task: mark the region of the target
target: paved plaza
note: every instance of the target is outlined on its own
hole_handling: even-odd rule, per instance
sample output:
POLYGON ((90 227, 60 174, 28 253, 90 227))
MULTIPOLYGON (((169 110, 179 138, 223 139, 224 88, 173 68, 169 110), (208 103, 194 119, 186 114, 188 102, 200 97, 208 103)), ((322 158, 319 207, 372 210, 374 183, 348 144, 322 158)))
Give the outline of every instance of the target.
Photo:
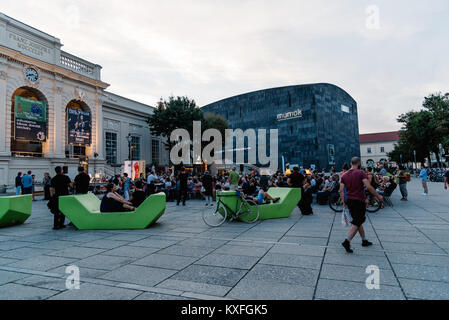
POLYGON ((213 229, 205 225, 201 218, 204 202, 190 201, 185 208, 168 202, 166 212, 157 224, 146 230, 128 231, 79 231, 71 227, 58 231, 52 231, 52 217, 43 201, 34 202, 32 217, 22 226, 0 229, 0 299, 135 299, 144 300, 167 299, 289 299, 297 300, 324 299, 449 299, 449 192, 444 192, 442 183, 430 183, 430 196, 422 196, 419 181, 414 181, 408 185, 410 195, 407 203, 401 203, 398 189, 392 196, 394 206, 369 215, 365 227, 368 239, 375 243, 373 247, 363 249, 359 236, 353 242, 354 254, 347 254, 341 246, 346 230, 341 224, 340 214, 333 213, 329 207, 314 205, 315 215, 301 216, 297 207, 289 219, 263 221, 251 225, 235 222, 213 229), (66 290, 66 268, 69 264, 80 268, 80 290, 66 290), (380 290, 368 290, 365 283, 368 276, 365 269, 372 264, 380 268, 380 290))

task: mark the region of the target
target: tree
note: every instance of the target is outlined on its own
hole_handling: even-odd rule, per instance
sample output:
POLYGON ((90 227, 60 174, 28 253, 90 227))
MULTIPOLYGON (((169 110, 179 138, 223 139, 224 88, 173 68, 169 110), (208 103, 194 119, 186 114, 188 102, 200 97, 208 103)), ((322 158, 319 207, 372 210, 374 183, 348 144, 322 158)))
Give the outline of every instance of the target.
POLYGON ((449 94, 442 95, 441 92, 437 94, 432 94, 424 98, 423 106, 423 110, 417 111, 412 111, 402 114, 398 118, 398 122, 403 124, 400 133, 400 142, 388 156, 395 161, 398 161, 398 156, 403 155, 403 161, 405 161, 404 156, 408 157, 410 152, 416 151, 416 160, 422 163, 429 157, 432 152, 436 155, 438 163, 440 164, 439 153, 440 142, 446 150, 449 150, 449 94))
POLYGON ((192 137, 193 129, 193 121, 203 121, 203 113, 194 100, 184 96, 183 97, 177 96, 179 97, 170 96, 167 101, 162 99, 158 102, 157 107, 153 114, 147 118, 147 123, 149 124, 150 130, 153 135, 161 136, 167 138, 165 145, 168 150, 172 149, 173 144, 170 140, 171 133, 176 129, 186 129, 192 137))
MULTIPOLYGON (((203 114, 202 110, 197 106, 194 100, 187 97, 177 97, 171 96, 166 100, 161 99, 158 103, 157 108, 153 114, 147 118, 147 124, 148 122, 152 134, 167 138, 165 145, 168 150, 171 150, 175 143, 169 140, 172 132, 177 129, 184 129, 188 131, 192 139, 193 137, 193 121, 201 121, 201 134, 208 129, 218 129, 224 138, 225 131, 228 127, 227 121, 222 116, 211 113, 203 114)), ((202 147, 206 146, 208 142, 203 142, 202 147)))

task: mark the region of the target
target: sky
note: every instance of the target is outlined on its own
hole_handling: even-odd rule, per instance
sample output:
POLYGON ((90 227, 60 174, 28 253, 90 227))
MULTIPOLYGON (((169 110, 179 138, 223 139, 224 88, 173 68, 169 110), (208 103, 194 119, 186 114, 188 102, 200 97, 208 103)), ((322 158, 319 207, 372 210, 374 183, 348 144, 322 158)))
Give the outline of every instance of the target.
POLYGON ((154 106, 161 97, 186 95, 202 106, 230 96, 268 88, 310 83, 332 83, 347 91, 358 103, 360 133, 398 130, 397 115, 420 108, 424 97, 432 93, 449 92, 449 0, 414 1, 320 0, 308 1, 304 0, 161 0, 157 1, 129 0, 1 0, 1 12, 58 38, 64 45, 63 50, 102 66, 102 80, 110 84, 109 91, 154 106))

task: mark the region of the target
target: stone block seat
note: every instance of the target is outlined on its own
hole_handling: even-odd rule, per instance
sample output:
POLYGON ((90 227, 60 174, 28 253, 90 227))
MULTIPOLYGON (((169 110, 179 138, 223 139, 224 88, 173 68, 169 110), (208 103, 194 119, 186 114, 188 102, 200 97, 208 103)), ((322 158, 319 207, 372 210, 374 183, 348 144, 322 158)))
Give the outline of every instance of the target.
MULTIPOLYGON (((266 192, 274 198, 280 197, 280 200, 276 203, 270 203, 259 205, 259 211, 260 213, 259 220, 263 220, 285 218, 289 217, 301 199, 301 190, 296 188, 271 188, 266 192)), ((221 199, 234 214, 236 208, 240 208, 240 197, 237 197, 237 192, 233 191, 223 191, 216 196, 221 199), (220 197, 220 195, 224 195, 224 197, 220 197)))
POLYGON ((0 197, 0 227, 6 227, 15 225, 22 224, 31 216, 32 206, 32 195, 24 195, 20 196, 5 196, 0 197))
POLYGON ((152 195, 145 200, 135 211, 121 212, 114 212, 108 213, 100 212, 100 207, 101 201, 93 194, 90 193, 85 195, 78 195, 64 196, 59 198, 59 207, 62 213, 80 230, 120 230, 143 229, 147 228, 154 223, 164 214, 166 206, 166 198, 164 193, 160 193, 152 195))

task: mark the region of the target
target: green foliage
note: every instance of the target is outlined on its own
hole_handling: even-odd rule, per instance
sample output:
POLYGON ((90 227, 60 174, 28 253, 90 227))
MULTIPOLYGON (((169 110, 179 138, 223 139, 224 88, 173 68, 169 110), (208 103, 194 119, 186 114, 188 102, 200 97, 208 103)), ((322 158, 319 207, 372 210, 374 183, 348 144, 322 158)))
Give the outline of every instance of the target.
MULTIPOLYGON (((147 118, 147 122, 153 135, 160 136, 167 138, 166 147, 169 151, 172 147, 174 142, 169 141, 172 132, 177 129, 184 129, 188 131, 192 139, 193 137, 193 121, 201 121, 202 134, 206 129, 216 129, 220 131, 224 140, 225 135, 225 131, 228 127, 227 121, 222 116, 211 113, 203 114, 202 110, 198 107, 193 99, 192 100, 187 97, 177 97, 171 96, 166 100, 161 99, 158 103, 157 108, 153 114, 147 118)), ((203 143, 203 147, 208 144, 207 143, 203 143)))
POLYGON ((436 153, 438 162, 439 144, 441 143, 444 149, 449 151, 449 94, 442 95, 441 93, 436 94, 432 94, 424 98, 423 106, 423 110, 417 111, 412 111, 402 114, 398 118, 398 122, 403 124, 400 133, 400 142, 388 156, 394 161, 399 162, 399 158, 402 153, 403 158, 403 162, 413 161, 413 150, 416 150, 416 161, 423 163, 426 158, 430 157, 430 153, 436 153))
POLYGON ((167 142, 165 144, 167 149, 171 149, 172 144, 169 140, 171 133, 176 129, 186 129, 192 137, 193 127, 193 121, 203 121, 203 114, 200 108, 196 104, 194 100, 187 97, 179 97, 170 96, 167 101, 162 99, 159 101, 156 109, 152 115, 148 117, 147 122, 149 124, 150 130, 153 135, 160 136, 167 138, 167 142))

